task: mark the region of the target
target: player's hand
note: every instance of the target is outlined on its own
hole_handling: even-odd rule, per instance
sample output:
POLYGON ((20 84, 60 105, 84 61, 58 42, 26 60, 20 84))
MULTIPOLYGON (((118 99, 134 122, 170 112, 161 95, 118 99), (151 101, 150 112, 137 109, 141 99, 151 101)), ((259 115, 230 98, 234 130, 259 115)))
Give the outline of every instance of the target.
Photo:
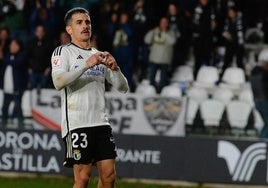
POLYGON ((100 63, 104 64, 107 67, 114 71, 118 71, 119 69, 119 68, 115 60, 115 59, 109 52, 105 51, 106 52, 102 52, 101 56, 99 57, 100 59, 100 63))
POLYGON ((100 64, 101 62, 100 57, 103 57, 101 56, 105 57, 102 55, 102 52, 98 52, 96 53, 91 56, 89 56, 91 57, 87 59, 86 62, 88 66, 88 68, 91 68, 95 66, 96 65, 100 64))

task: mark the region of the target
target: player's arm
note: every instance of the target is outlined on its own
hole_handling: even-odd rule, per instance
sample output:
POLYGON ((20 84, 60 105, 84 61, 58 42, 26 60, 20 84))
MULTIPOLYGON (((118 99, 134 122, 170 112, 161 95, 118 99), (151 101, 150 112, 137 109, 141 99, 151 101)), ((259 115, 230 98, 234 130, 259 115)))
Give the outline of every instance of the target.
POLYGON ((105 64, 108 68, 106 72, 106 77, 107 81, 111 84, 119 91, 125 93, 129 90, 128 82, 126 78, 121 71, 114 58, 111 54, 107 52, 103 52, 105 58, 101 63, 105 64))
POLYGON ((75 81, 77 79, 87 70, 100 63, 99 58, 98 60, 99 54, 97 53, 95 54, 85 61, 84 65, 82 65, 81 64, 80 69, 70 70, 72 71, 69 70, 68 61, 68 55, 64 56, 64 52, 60 52, 62 53, 58 55, 53 55, 56 53, 54 52, 51 59, 52 67, 52 79, 54 86, 57 90, 60 90, 65 87, 69 85, 75 81))
POLYGON ((52 79, 54 86, 57 90, 60 90, 65 87, 69 85, 82 75, 88 68, 87 66, 83 67, 83 68, 71 71, 57 70, 59 71, 53 71, 53 67, 52 70, 52 79))
POLYGON ((107 69, 107 73, 105 74, 107 74, 106 78, 108 82, 114 86, 114 88, 115 88, 120 92, 125 93, 129 91, 129 89, 128 82, 126 78, 120 70, 120 69, 117 71, 112 71, 111 69, 107 69))

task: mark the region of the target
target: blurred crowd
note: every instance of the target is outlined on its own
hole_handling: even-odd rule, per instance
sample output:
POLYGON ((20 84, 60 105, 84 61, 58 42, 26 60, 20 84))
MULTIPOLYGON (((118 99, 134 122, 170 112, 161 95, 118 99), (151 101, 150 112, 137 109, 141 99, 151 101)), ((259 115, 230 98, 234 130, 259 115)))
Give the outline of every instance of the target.
MULTIPOLYGON (((195 62, 194 67, 195 75, 202 64, 215 65, 219 58, 214 50, 219 46, 226 46, 226 58, 224 62, 223 69, 229 66, 233 55, 237 55, 237 65, 243 68, 245 29, 259 27, 265 32, 268 17, 264 11, 268 4, 265 0, 252 1, 248 0, 173 0, 166 1, 156 0, 73 0, 37 0, 33 1, 27 0, 5 0, 0 2, 0 26, 1 30, 0 41, 0 61, 9 51, 9 44, 11 39, 17 39, 22 42, 28 62, 25 66, 29 66, 29 88, 36 87, 38 82, 43 87, 52 87, 51 81, 49 77, 50 67, 50 52, 58 45, 68 43, 69 38, 65 31, 63 19, 65 13, 68 9, 78 6, 84 7, 90 11, 93 28, 92 44, 98 49, 110 51, 116 58, 119 64, 129 81, 132 91, 134 91, 137 84, 144 78, 148 78, 150 82, 159 91, 168 83, 170 75, 176 67, 185 63, 189 57, 189 51, 192 46, 195 62), (155 78, 158 69, 161 73, 160 83, 156 83, 155 78)), ((267 35, 263 38, 267 43, 267 35)), ((3 62, 0 66, 3 70, 3 62)))
MULTIPOLYGON (((17 101, 14 114, 21 114, 19 107, 23 93, 26 89, 38 88, 38 92, 41 92, 40 88, 53 88, 50 73, 51 69, 50 64, 51 53, 56 46, 65 44, 70 42, 70 38, 66 32, 63 20, 65 12, 71 8, 79 6, 85 8, 90 11, 92 24, 92 45, 99 50, 111 52, 127 78, 132 92, 142 80, 146 79, 160 92, 164 86, 169 85, 169 79, 174 71, 178 66, 183 65, 190 59, 194 59, 193 68, 195 76, 202 65, 220 65, 222 73, 233 61, 235 55, 237 66, 245 69, 245 42, 268 42, 267 30, 268 16, 266 9, 268 5, 268 1, 262 0, 169 0, 86 0, 1 0, 0 5, 0 86, 4 92, 6 108, 13 98, 17 101), (247 37, 246 32, 250 28, 257 29, 265 34, 247 37), (224 57, 217 51, 221 46, 225 49, 224 57)), ((8 113, 3 111, 3 115, 8 113)))

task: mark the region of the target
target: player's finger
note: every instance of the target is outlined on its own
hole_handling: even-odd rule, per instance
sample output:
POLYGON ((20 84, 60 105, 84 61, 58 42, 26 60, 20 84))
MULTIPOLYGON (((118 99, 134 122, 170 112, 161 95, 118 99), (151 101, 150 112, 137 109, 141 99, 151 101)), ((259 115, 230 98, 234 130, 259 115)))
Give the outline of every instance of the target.
POLYGON ((98 61, 101 63, 105 63, 106 59, 107 59, 105 55, 103 55, 105 54, 101 52, 99 53, 98 54, 98 61))
POLYGON ((107 66, 111 67, 114 63, 113 59, 109 58, 106 60, 106 62, 107 66))
POLYGON ((103 54, 105 56, 110 56, 110 53, 106 51, 104 51, 103 54))
POLYGON ((105 63, 106 57, 98 56, 98 59, 100 63, 105 63))

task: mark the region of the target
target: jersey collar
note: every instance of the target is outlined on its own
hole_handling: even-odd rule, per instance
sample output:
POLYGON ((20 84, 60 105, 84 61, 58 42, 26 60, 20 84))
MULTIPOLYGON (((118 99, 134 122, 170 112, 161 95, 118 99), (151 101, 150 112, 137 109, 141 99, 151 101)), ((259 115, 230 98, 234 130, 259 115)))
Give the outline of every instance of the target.
POLYGON ((91 51, 92 50, 91 46, 89 49, 83 48, 80 47, 72 42, 70 42, 71 44, 81 49, 91 51))

